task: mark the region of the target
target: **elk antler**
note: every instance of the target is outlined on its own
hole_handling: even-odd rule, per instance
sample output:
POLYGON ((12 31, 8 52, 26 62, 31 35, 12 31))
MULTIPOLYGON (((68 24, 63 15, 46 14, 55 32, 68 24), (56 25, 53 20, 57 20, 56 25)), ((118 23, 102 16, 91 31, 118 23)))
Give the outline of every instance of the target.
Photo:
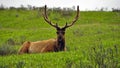
POLYGON ((78 20, 79 14, 79 6, 77 6, 77 14, 75 18, 71 23, 72 24, 67 24, 66 22, 66 25, 62 28, 65 29, 71 26, 78 20))
POLYGON ((52 26, 56 28, 59 28, 57 22, 56 25, 51 22, 48 18, 46 11, 47 6, 45 4, 45 8, 43 16, 45 21, 52 26))

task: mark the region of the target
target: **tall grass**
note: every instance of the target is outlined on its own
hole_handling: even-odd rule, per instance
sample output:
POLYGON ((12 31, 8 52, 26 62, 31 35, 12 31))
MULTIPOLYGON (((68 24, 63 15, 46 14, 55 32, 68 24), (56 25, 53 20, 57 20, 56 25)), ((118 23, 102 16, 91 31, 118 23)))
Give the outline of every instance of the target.
MULTIPOLYGON (((119 68, 120 66, 120 61, 119 63, 120 57, 120 30, 120 17, 119 12, 80 12, 80 16, 78 21, 72 27, 67 29, 66 32, 65 39, 66 37, 66 43, 67 51, 65 52, 43 53, 45 54, 23 54, 25 55, 10 54, 7 56, 0 56, 0 68, 26 68, 53 68, 102 68, 119 68)), ((4 10, 0 11, 0 47, 1 45, 0 52, 4 53, 1 51, 3 48, 3 51, 8 51, 8 53, 13 50, 13 52, 17 52, 20 47, 24 41, 32 41, 43 40, 51 38, 56 38, 56 30, 44 21, 44 20, 41 13, 39 17, 38 15, 38 11, 36 10, 30 10, 32 11, 24 10, 19 10, 21 11, 15 10, 4 10), (2 44, 7 44, 10 46, 4 45, 2 44), (12 46, 13 48, 9 47, 12 46)), ((54 12, 49 11, 49 17, 53 23, 57 23, 61 26, 64 26, 66 22, 70 23, 73 19, 75 15, 75 12, 72 12, 70 16, 65 16, 60 13, 54 12)))

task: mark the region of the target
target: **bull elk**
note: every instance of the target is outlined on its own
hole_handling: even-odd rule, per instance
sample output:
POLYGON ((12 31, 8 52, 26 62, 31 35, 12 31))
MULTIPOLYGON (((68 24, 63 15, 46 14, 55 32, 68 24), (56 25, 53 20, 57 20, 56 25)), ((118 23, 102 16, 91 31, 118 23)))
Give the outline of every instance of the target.
POLYGON ((65 51, 66 50, 65 41, 65 32, 66 28, 70 27, 78 20, 79 14, 79 6, 77 6, 77 13, 73 21, 69 24, 66 23, 66 25, 64 27, 60 28, 57 23, 55 24, 52 23, 48 18, 46 11, 47 6, 45 4, 44 14, 43 15, 44 19, 47 23, 55 28, 56 28, 57 32, 56 31, 57 35, 57 38, 56 39, 52 39, 40 41, 32 42, 26 41, 28 42, 24 42, 18 53, 18 54, 29 53, 37 53, 52 52, 65 51))

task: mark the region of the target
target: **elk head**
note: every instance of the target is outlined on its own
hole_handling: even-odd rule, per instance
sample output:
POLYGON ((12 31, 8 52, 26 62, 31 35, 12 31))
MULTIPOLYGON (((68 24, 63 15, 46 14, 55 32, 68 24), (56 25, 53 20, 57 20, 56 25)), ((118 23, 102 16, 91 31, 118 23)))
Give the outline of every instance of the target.
POLYGON ((66 23, 64 27, 59 27, 57 23, 55 24, 52 23, 48 18, 46 11, 47 6, 45 4, 45 8, 43 16, 45 21, 52 26, 56 28, 57 32, 56 31, 57 35, 57 39, 58 41, 62 41, 65 40, 65 36, 64 38, 66 28, 70 27, 78 20, 79 14, 79 6, 77 6, 77 12, 76 16, 72 22, 70 23, 72 24, 68 24, 66 23))

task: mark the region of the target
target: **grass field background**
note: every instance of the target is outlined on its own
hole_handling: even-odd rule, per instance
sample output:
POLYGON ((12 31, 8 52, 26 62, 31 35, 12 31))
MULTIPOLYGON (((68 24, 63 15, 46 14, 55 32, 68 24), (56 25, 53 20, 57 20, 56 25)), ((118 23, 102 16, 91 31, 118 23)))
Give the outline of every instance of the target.
MULTIPOLYGON (((66 43, 67 51, 63 52, 57 52, 37 54, 31 54, 17 55, 17 52, 20 47, 24 41, 33 41, 44 40, 52 38, 56 38, 56 30, 43 20, 42 13, 37 10, 0 10, 0 53, 2 53, 9 50, 13 53, 12 54, 8 54, 4 56, 0 56, 0 68, 100 68, 119 68, 120 66, 120 17, 120 12, 106 12, 96 11, 98 12, 92 11, 81 11, 80 14, 78 21, 71 27, 66 30, 66 43)), ((66 22, 70 23, 74 18, 76 13, 75 11, 72 11, 69 16, 66 16, 61 13, 62 12, 48 11, 50 20, 54 23, 58 23, 60 26, 64 26, 66 22)))

